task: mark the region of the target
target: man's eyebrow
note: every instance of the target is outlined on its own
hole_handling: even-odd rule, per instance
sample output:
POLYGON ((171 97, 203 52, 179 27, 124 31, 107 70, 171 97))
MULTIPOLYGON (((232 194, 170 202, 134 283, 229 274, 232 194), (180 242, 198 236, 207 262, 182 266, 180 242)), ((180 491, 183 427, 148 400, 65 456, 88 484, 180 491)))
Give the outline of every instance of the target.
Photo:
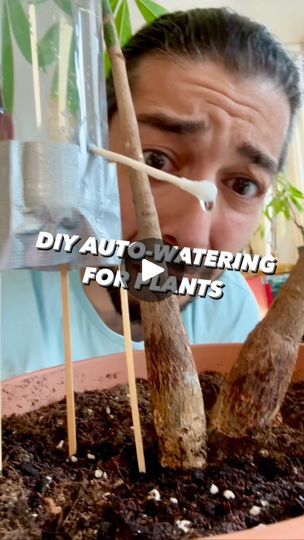
POLYGON ((251 163, 258 166, 263 169, 267 172, 273 175, 278 173, 279 167, 278 162, 269 155, 257 147, 249 143, 244 143, 237 147, 238 153, 243 156, 249 159, 251 163))
MULTIPOLYGON (((207 118, 198 120, 189 120, 180 118, 172 117, 163 113, 157 113, 153 114, 138 114, 137 119, 140 124, 146 125, 157 128, 162 131, 169 132, 181 135, 189 135, 208 130, 209 124, 207 118)), ((246 142, 241 144, 237 149, 239 154, 249 159, 251 163, 256 165, 273 175, 278 173, 279 167, 278 162, 265 152, 257 147, 250 143, 246 142)))
POLYGON ((179 118, 172 117, 162 113, 158 113, 154 114, 141 114, 137 116, 137 119, 140 124, 149 125, 147 126, 155 127, 162 131, 169 132, 181 135, 189 135, 197 133, 201 131, 207 130, 209 125, 207 119, 195 120, 190 120, 179 118))

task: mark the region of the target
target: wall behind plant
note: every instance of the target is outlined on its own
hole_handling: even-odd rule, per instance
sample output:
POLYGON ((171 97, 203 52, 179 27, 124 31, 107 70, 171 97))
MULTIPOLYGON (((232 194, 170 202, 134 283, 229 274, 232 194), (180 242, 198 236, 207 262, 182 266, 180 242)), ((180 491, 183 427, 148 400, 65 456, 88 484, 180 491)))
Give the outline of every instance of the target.
MULTIPOLYGON (((182 10, 200 7, 217 7, 226 6, 236 10, 240 13, 249 16, 266 25, 285 43, 304 43, 304 0, 270 0, 157 0, 157 2, 163 6, 169 11, 182 10)), ((130 7, 132 22, 135 30, 143 24, 143 19, 141 18, 137 9, 135 0, 127 0, 130 7)))

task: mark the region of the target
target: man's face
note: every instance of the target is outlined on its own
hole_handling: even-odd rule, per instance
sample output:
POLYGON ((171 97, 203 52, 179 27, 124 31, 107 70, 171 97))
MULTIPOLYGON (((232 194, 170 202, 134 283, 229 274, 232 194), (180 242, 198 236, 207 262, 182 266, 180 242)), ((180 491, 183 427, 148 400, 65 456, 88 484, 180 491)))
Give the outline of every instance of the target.
MULTIPOLYGON (((210 61, 164 58, 148 56, 139 63, 137 75, 132 85, 132 94, 139 125, 142 147, 148 164, 193 181, 208 179, 215 183, 218 189, 218 195, 215 207, 210 213, 203 212, 197 199, 189 194, 170 184, 150 179, 164 241, 175 245, 239 252, 248 245, 261 216, 265 194, 275 178, 278 164, 288 129, 290 114, 288 102, 282 90, 275 88, 272 82, 261 78, 246 79, 229 72, 222 66, 210 61)), ((127 168, 119 166, 119 179, 123 232, 124 239, 132 240, 138 239, 135 214, 127 168)), ((116 112, 110 122, 110 149, 120 153, 126 153, 116 112)))

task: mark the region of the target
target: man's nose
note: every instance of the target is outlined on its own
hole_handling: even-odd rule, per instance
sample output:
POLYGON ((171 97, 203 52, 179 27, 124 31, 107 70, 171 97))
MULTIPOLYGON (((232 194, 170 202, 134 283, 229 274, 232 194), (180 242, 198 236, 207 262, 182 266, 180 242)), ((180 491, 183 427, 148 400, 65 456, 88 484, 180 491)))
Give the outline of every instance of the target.
POLYGON ((161 226, 164 242, 182 247, 186 246, 192 248, 208 248, 210 243, 211 228, 214 210, 208 211, 203 210, 198 199, 187 193, 183 192, 176 195, 166 206, 166 211, 164 215, 160 216, 161 226))

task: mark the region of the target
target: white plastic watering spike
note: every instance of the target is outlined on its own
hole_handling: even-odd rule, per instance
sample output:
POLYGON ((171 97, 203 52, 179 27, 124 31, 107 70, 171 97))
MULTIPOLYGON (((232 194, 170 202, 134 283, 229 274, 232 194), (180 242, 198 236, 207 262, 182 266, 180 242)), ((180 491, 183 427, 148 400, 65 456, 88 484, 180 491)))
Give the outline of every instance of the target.
POLYGON ((214 183, 208 180, 195 181, 185 178, 181 178, 150 166, 142 162, 137 161, 126 156, 93 145, 89 145, 89 150, 96 155, 103 157, 111 161, 117 162, 127 166, 146 173, 150 176, 156 179, 174 184, 175 185, 199 199, 201 206, 204 211, 210 211, 213 207, 215 203, 217 195, 217 189, 214 183))

